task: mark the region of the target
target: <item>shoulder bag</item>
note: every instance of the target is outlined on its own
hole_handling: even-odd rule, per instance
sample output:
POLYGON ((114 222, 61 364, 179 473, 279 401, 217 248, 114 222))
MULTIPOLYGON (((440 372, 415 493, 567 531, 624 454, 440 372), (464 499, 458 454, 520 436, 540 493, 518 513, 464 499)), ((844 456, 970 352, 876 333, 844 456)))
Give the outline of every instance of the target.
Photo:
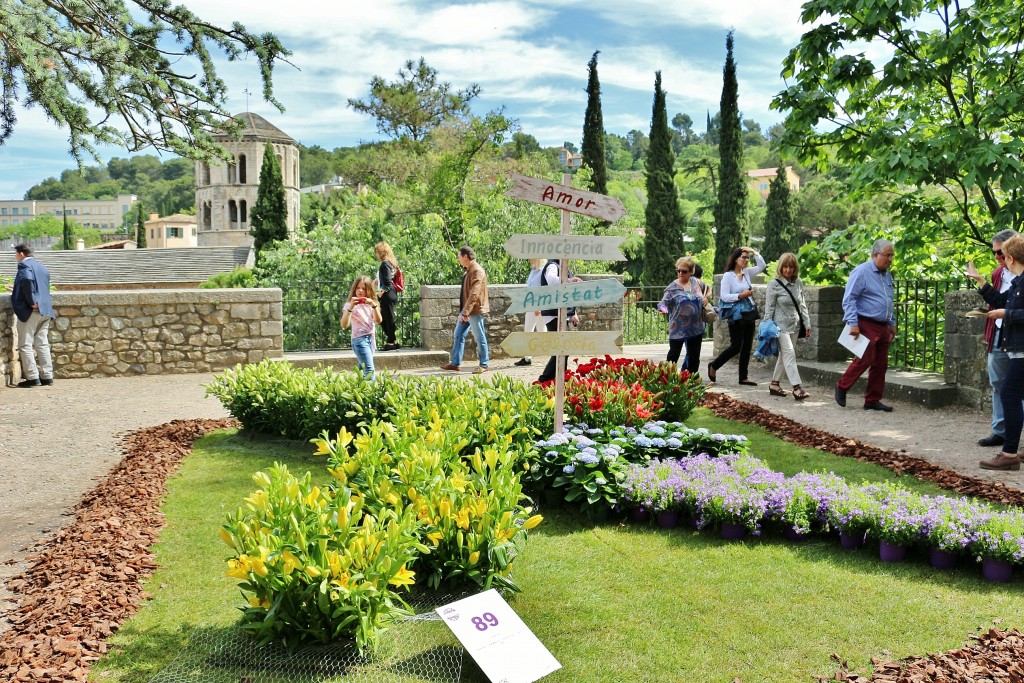
POLYGON ((791 299, 793 303, 798 316, 799 324, 798 339, 803 339, 809 337, 809 334, 801 314, 799 306, 794 296, 783 281, 779 278, 775 278, 787 293, 791 299))

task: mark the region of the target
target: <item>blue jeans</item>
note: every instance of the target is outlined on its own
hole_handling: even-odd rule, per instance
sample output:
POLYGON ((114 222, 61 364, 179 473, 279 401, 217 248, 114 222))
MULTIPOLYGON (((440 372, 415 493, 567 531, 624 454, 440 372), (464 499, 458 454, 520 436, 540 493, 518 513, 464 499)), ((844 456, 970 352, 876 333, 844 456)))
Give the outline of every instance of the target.
POLYGON ((465 342, 468 333, 472 332, 478 348, 479 363, 481 367, 488 368, 489 360, 489 350, 484 323, 485 315, 470 315, 467 322, 462 322, 461 317, 455 326, 453 346, 450 359, 450 363, 455 366, 460 366, 463 358, 465 342))
POLYGON ((990 385, 992 389, 992 412, 991 435, 1005 436, 1004 415, 1001 393, 1003 382, 1009 366, 1009 358, 1004 350, 994 347, 987 358, 987 369, 990 385))
POLYGON ((373 357, 373 349, 372 345, 373 335, 366 335, 352 338, 352 348, 358 363, 359 368, 362 369, 365 377, 373 377, 375 371, 373 357))

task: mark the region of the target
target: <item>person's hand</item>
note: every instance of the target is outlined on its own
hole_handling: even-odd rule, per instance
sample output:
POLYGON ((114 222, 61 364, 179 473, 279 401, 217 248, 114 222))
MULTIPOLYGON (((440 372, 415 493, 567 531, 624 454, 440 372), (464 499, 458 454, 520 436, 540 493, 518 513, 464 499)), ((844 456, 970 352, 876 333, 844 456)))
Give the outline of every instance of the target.
POLYGON ((854 338, 858 338, 860 335, 859 325, 851 325, 850 328, 850 335, 854 338))
POLYGON ((568 282, 572 283, 576 283, 583 282, 582 278, 581 278, 577 276, 573 276, 568 279, 568 282))
POLYGON ((986 318, 993 319, 1001 319, 1005 318, 1005 309, 995 309, 986 313, 986 318))
POLYGON ((897 335, 897 328, 893 326, 890 326, 889 329, 890 333, 889 340, 891 342, 895 340, 897 335))
POLYGON ((580 319, 578 314, 574 314, 571 318, 570 321, 573 327, 578 327, 580 323, 580 319))
POLYGON ((984 283, 984 278, 977 269, 973 261, 969 259, 967 268, 963 271, 965 275, 974 280, 980 285, 984 283))

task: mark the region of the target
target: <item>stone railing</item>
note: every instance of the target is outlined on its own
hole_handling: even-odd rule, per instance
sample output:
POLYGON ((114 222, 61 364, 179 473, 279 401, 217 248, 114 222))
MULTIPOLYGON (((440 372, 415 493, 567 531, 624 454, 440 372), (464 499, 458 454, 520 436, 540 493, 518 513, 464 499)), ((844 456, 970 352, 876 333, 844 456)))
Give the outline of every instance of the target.
MULTIPOLYGON (((283 356, 281 289, 181 289, 89 292, 56 292, 52 295, 56 318, 51 325, 50 340, 56 378, 65 378, 213 372, 247 363, 283 356)), ((11 381, 19 381, 20 374, 10 296, 0 297, 0 348, 5 376, 11 381)))
MULTIPOLYGON (((453 332, 458 319, 460 286, 420 285, 421 343, 424 348, 430 350, 451 350, 453 342, 453 332)), ((507 356, 499 344, 512 332, 523 330, 524 314, 504 315, 511 302, 511 292, 524 289, 525 285, 490 285, 488 289, 490 313, 487 317, 486 328, 491 358, 498 358, 507 356)), ((581 320, 579 331, 616 331, 620 333, 617 343, 621 344, 623 312, 621 301, 608 304, 582 307, 578 310, 581 320)), ((476 358, 476 344, 470 334, 466 344, 466 358, 476 358)), ((610 277, 580 275, 584 280, 610 277)))

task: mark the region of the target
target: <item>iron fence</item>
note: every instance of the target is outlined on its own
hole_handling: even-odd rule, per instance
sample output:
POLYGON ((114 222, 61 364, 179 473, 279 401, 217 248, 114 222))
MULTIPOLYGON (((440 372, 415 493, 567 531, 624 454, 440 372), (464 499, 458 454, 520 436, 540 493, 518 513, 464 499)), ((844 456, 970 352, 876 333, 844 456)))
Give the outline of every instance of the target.
MULTIPOLYGON (((303 351, 319 351, 351 348, 351 331, 340 329, 341 308, 347 299, 351 281, 287 281, 279 284, 282 290, 283 340, 284 352, 303 351)), ((411 289, 399 294, 395 309, 396 338, 404 347, 420 347, 420 325, 419 296, 411 289)), ((380 348, 384 343, 383 329, 377 325, 377 341, 380 348)))
POLYGON ((956 279, 940 280, 894 279, 895 291, 895 309, 897 324, 897 336, 892 345, 890 359, 891 365, 903 369, 932 372, 942 372, 944 367, 945 294, 965 288, 965 281, 956 279))
MULTIPOLYGON (((656 306, 663 296, 665 288, 661 286, 628 287, 623 300, 623 343, 627 345, 668 343, 668 331, 666 317, 657 311, 656 306)), ((705 339, 713 339, 713 325, 706 325, 705 339)))

